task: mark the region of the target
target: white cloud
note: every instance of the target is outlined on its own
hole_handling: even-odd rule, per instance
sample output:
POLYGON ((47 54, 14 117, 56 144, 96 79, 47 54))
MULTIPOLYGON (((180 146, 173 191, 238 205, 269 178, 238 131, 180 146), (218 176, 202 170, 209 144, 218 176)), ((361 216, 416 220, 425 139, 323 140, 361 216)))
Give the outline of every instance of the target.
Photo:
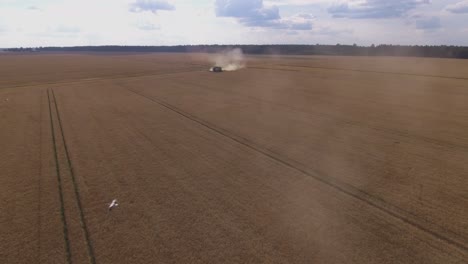
POLYGON ((312 15, 308 14, 298 14, 285 18, 279 20, 279 25, 276 27, 279 28, 294 30, 311 30, 312 28, 312 21, 314 18, 312 15))
POLYGON ((328 10, 334 17, 341 18, 368 19, 391 18, 395 18, 404 16, 411 10, 416 8, 421 5, 428 4, 430 0, 394 0, 390 1, 386 0, 356 0, 354 1, 349 1, 337 3, 331 6, 328 10))
POLYGON ((466 0, 450 5, 449 4, 446 8, 446 10, 452 13, 459 14, 468 13, 468 0, 466 0))
POLYGON ((331 6, 337 7, 335 0, 202 0, 193 1, 181 0, 153 1, 121 0, 0 0, 0 47, 31 46, 108 45, 167 45, 190 44, 262 44, 275 43, 308 44, 322 43, 329 44, 343 43, 365 45, 374 44, 439 44, 468 45, 466 34, 466 17, 455 13, 461 13, 463 0, 440 0, 431 2, 419 0, 344 0, 340 2, 348 8, 341 12, 328 12, 331 6), (131 13, 130 8, 135 3, 146 3, 134 8, 131 13), (172 12, 161 11, 172 7, 172 12), (171 6, 159 5, 165 2, 171 6))
POLYGON ((136 1, 130 4, 129 10, 132 12, 140 12, 151 11, 149 12, 157 13, 157 11, 163 10, 170 11, 175 10, 175 9, 174 5, 173 5, 168 2, 164 0, 136 0, 136 1))
POLYGON ((160 29, 160 27, 151 22, 147 21, 141 21, 143 22, 136 23, 136 27, 141 30, 148 30, 146 31, 156 30, 160 29))
POLYGON ((331 1, 329 0, 266 0, 263 2, 267 5, 287 6, 303 6, 310 5, 323 4, 327 4, 331 1))
POLYGON ((313 16, 307 14, 303 14, 282 18, 280 15, 280 9, 276 6, 268 6, 264 5, 263 0, 216 0, 215 5, 215 9, 217 17, 230 17, 235 18, 242 24, 248 27, 261 27, 292 30, 308 30, 312 29, 312 21, 313 16))
POLYGON ((215 8, 217 16, 222 17, 233 17, 250 20, 274 20, 280 18, 279 11, 278 7, 274 6, 268 7, 264 6, 263 0, 216 0, 215 4, 215 8))

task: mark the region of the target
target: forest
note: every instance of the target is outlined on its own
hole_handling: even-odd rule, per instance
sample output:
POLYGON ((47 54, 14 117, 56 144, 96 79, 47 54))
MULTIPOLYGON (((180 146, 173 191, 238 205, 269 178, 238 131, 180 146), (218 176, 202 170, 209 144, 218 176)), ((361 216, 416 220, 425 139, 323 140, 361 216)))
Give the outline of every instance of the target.
POLYGON ((4 49, 4 51, 11 52, 176 52, 180 53, 191 52, 202 52, 213 53, 232 48, 240 48, 247 54, 274 55, 326 55, 349 56, 393 56, 416 57, 456 58, 463 59, 468 59, 468 47, 458 46, 428 46, 382 45, 378 45, 364 46, 335 44, 337 45, 321 45, 317 44, 315 45, 190 45, 168 46, 119 46, 115 45, 103 46, 87 46, 65 47, 42 47, 14 48, 4 49))

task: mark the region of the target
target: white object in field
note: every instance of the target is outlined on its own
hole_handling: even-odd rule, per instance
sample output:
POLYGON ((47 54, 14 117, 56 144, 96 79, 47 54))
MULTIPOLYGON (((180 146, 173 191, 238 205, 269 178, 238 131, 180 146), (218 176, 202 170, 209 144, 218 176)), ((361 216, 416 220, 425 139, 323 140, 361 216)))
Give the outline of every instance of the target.
POLYGON ((109 205, 108 209, 109 211, 113 209, 113 208, 118 206, 119 204, 117 203, 117 199, 116 199, 112 200, 112 201, 109 205))

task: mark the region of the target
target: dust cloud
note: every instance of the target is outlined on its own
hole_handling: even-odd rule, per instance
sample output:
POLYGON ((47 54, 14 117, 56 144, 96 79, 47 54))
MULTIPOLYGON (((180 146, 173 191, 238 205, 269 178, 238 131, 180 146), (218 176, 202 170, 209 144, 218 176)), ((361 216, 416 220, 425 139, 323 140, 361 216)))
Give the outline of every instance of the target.
POLYGON ((241 48, 236 48, 234 49, 226 50, 216 54, 210 56, 210 59, 214 65, 215 66, 222 67, 224 72, 225 71, 235 71, 246 67, 246 64, 244 55, 241 48))

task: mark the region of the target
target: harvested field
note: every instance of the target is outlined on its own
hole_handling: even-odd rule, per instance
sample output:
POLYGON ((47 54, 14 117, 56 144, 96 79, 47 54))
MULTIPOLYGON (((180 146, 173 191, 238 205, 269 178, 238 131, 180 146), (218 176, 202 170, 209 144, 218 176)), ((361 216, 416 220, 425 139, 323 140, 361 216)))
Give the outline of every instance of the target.
POLYGON ((253 56, 248 58, 247 69, 217 74, 207 72, 211 65, 205 54, 36 54, 0 56, 0 168, 0 263, 376 263, 467 263, 468 250, 468 61, 443 59, 326 57, 322 56, 253 56), (106 208, 115 197, 120 205, 111 211, 106 208))

